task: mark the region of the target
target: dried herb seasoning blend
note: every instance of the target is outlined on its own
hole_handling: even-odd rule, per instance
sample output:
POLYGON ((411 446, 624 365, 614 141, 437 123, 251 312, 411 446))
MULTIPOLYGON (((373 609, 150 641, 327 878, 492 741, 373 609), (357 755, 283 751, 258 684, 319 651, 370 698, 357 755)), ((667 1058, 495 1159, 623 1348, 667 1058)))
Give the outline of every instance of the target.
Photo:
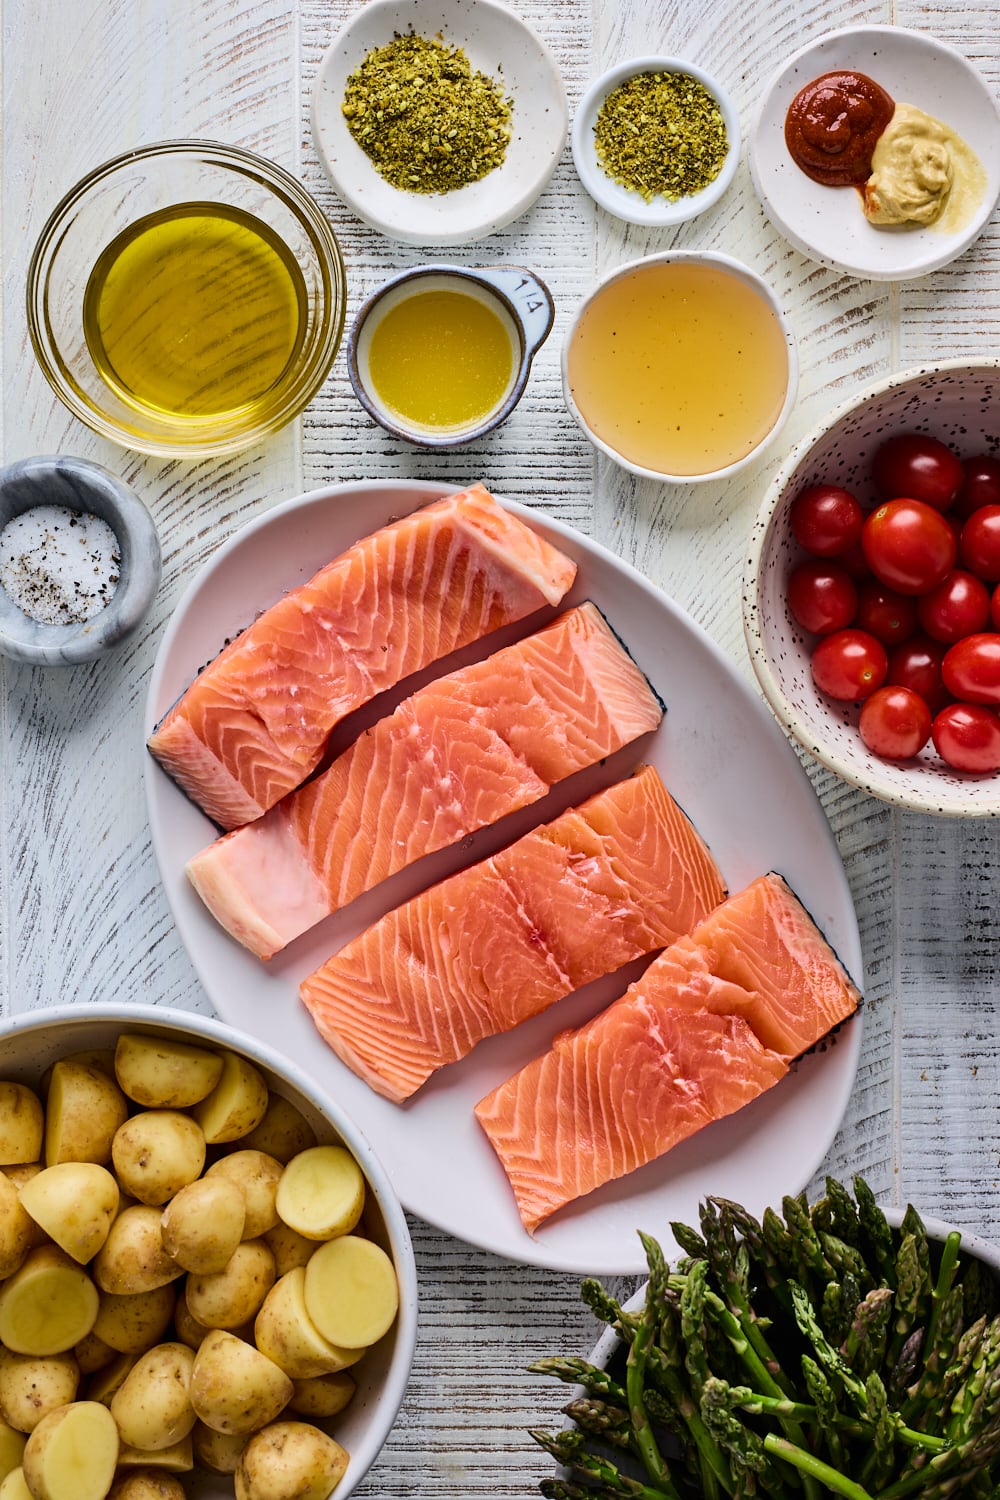
POLYGON ((369 53, 348 80, 341 108, 351 134, 386 180, 402 190, 426 193, 447 193, 479 180, 502 164, 510 137, 512 104, 489 76, 473 69, 463 49, 408 33, 369 53))
POLYGON ((658 195, 672 201, 703 191, 719 175, 730 145, 719 103, 701 82, 685 72, 638 73, 610 92, 598 112, 594 133, 598 161, 608 176, 650 202, 658 195))

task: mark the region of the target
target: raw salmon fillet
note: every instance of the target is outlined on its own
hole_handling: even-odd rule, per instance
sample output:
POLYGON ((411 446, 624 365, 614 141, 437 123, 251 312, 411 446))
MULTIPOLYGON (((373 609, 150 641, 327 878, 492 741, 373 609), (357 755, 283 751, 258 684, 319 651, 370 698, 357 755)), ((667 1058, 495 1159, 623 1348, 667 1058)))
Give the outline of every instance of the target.
POLYGON ((498 854, 446 879, 380 919, 303 982, 300 993, 319 1031, 339 1056, 376 1091, 397 1102, 411 1096, 437 1069, 466 1055, 483 1038, 510 1029, 579 987, 669 943, 695 926, 724 896, 723 880, 707 848, 652 768, 646 767, 513 843, 498 854))
POLYGON ((321 759, 331 730, 343 717, 384 690, 458 648, 563 597, 575 578, 575 564, 477 485, 429 505, 363 539, 264 612, 206 667, 169 711, 148 741, 150 751, 180 786, 221 828, 233 828, 259 817, 311 773, 321 759))
POLYGON ((555 783, 609 755, 659 725, 663 710, 648 684, 593 604, 587 603, 484 660, 430 682, 366 732, 328 768, 255 821, 220 838, 188 862, 186 874, 213 915, 227 931, 259 957, 268 958, 331 913, 422 856, 449 845, 544 796, 555 783))
POLYGON ((652 1161, 706 1125, 731 1114, 781 1080, 790 1062, 856 1009, 860 994, 800 903, 780 876, 766 875, 721 905, 701 925, 660 954, 622 997, 580 1029, 559 1034, 551 1048, 481 1100, 475 1111, 509 1178, 524 1226, 530 1231, 565 1204, 652 1161), (760 989, 747 989, 743 980, 761 981, 760 989))

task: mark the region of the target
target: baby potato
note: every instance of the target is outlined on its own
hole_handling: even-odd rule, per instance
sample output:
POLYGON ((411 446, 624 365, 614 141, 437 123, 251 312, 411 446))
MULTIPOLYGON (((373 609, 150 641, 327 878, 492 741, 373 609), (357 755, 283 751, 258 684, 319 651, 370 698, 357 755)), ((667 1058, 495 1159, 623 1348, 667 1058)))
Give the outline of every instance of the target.
POLYGON ((17 1186, 5 1175, 0 1172, 0 1280, 7 1278, 18 1269, 26 1257, 33 1241, 33 1222, 21 1203, 17 1186))
POLYGON ((190 1379, 195 1355, 187 1345, 174 1341, 157 1345, 138 1358, 113 1396, 109 1406, 125 1445, 151 1452, 171 1447, 190 1433, 196 1419, 189 1395, 190 1379))
POLYGON ((96 1320, 90 1331, 119 1354, 136 1355, 158 1343, 167 1329, 174 1314, 176 1296, 173 1282, 148 1291, 132 1294, 120 1294, 101 1292, 96 1320))
POLYGON ((0 1082, 0 1164, 7 1165, 31 1163, 40 1160, 44 1133, 44 1110, 38 1095, 26 1085, 12 1081, 0 1082))
POLYGON ((55 1245, 42 1245, 31 1251, 17 1272, 0 1285, 0 1344, 17 1353, 44 1356, 67 1352, 91 1331, 97 1318, 99 1298, 97 1289, 87 1272, 55 1245))
POLYGON ((131 1116, 116 1132, 112 1145, 112 1161, 122 1187, 140 1203, 152 1206, 163 1206, 184 1187, 198 1179, 204 1167, 206 1154, 205 1138, 198 1124, 188 1115, 176 1110, 161 1109, 143 1111, 131 1116))
MULTIPOLYGON (((63 1055, 61 1060, 86 1065, 106 1074, 111 1079, 115 1078, 113 1049, 92 1048, 76 1050, 63 1055)), ((39 1090, 43 1098, 47 1096, 51 1082, 53 1064, 50 1064, 43 1073, 40 1081, 39 1090)))
POLYGON ((238 1463, 234 1478, 236 1500, 286 1500, 291 1495, 298 1500, 326 1500, 348 1469, 349 1455, 336 1441, 311 1424, 288 1420, 272 1423, 251 1437, 238 1463))
POLYGON ((279 1278, 297 1266, 304 1266, 316 1249, 318 1242, 306 1238, 280 1221, 273 1229, 266 1232, 263 1237, 274 1255, 277 1275, 279 1278))
POLYGON ((117 1428, 109 1410, 97 1402, 81 1401, 63 1406, 44 1416, 27 1439, 23 1460, 24 1476, 33 1500, 105 1500, 114 1478, 119 1451, 119 1438, 117 1428))
POLYGON ((293 1380, 294 1392, 287 1409, 299 1415, 313 1420, 328 1419, 338 1415, 350 1402, 356 1391, 356 1381, 346 1369, 300 1380, 293 1380))
POLYGON ((68 1353, 44 1357, 17 1354, 7 1349, 0 1349, 0 1412, 5 1420, 23 1433, 30 1433, 46 1413, 75 1400, 81 1373, 74 1357, 68 1353))
POLYGON ((139 1467, 120 1474, 109 1492, 107 1500, 185 1500, 185 1491, 181 1483, 172 1473, 147 1467, 139 1467))
POLYGON ((223 1061, 220 1054, 194 1045, 135 1033, 122 1033, 116 1043, 114 1065, 118 1084, 129 1098, 146 1108, 186 1109, 206 1098, 216 1086, 222 1073, 223 1061))
POLYGON ((119 1189, 113 1177, 102 1165, 81 1161, 64 1161, 43 1169, 20 1189, 20 1200, 23 1208, 56 1244, 81 1265, 90 1261, 104 1244, 119 1207, 119 1189))
POLYGON ((188 1307, 186 1297, 186 1286, 182 1286, 175 1305, 173 1322, 176 1337, 193 1351, 197 1350, 209 1330, 192 1316, 188 1307))
POLYGON ((110 1161, 112 1140, 128 1113, 127 1100, 115 1081, 98 1069, 83 1063, 60 1060, 54 1064, 45 1109, 44 1160, 47 1167, 64 1162, 90 1162, 103 1165, 110 1161))
POLYGON ((155 1206, 137 1204, 125 1208, 114 1221, 104 1244, 95 1256, 92 1267, 94 1279, 101 1291, 127 1295, 153 1290, 181 1276, 184 1270, 167 1253, 163 1246, 161 1231, 161 1211, 155 1206))
POLYGON ((185 1288, 187 1308, 192 1316, 205 1327, 234 1330, 256 1316, 275 1279, 274 1257, 263 1240, 245 1240, 239 1245, 223 1271, 209 1275, 189 1273, 185 1288))
POLYGON ((262 1074, 249 1061, 228 1051, 223 1057, 222 1071, 217 1084, 208 1096, 195 1104, 192 1111, 210 1145, 224 1144, 241 1138, 258 1125, 263 1118, 268 1105, 268 1089, 262 1074))
POLYGON ((25 1441, 25 1434, 0 1416, 0 1484, 13 1471, 21 1466, 25 1441))
POLYGON ((212 1329, 195 1355, 190 1388, 191 1400, 197 1415, 204 1424, 221 1433, 240 1436, 257 1431, 275 1418, 287 1403, 293 1392, 292 1381, 274 1363, 252 1346, 224 1330, 212 1329))
POLYGON ((228 1177, 207 1175, 181 1189, 164 1208, 161 1223, 161 1235, 165 1250, 184 1270, 200 1274, 212 1274, 223 1271, 243 1238, 246 1218, 246 1205, 243 1191, 228 1177))
POLYGON ((216 1473, 230 1475, 234 1473, 240 1456, 247 1442, 247 1437, 216 1432, 199 1420, 195 1425, 192 1434, 195 1461, 200 1465, 216 1473))
POLYGON ((34 1500, 24 1478, 23 1467, 19 1465, 9 1471, 0 1481, 0 1500, 34 1500))
POLYGON ((284 1223, 309 1239, 323 1241, 349 1233, 359 1223, 365 1202, 365 1179, 359 1166, 349 1151, 340 1146, 323 1145, 314 1147, 299 1154, 285 1167, 277 1191, 277 1211, 284 1223))
POLYGON ((364 1351, 337 1347, 324 1338, 310 1318, 305 1303, 305 1269, 300 1267, 292 1270, 275 1283, 267 1295, 254 1323, 254 1341, 259 1350, 268 1356, 294 1380, 306 1378, 344 1369, 357 1361, 364 1351))
POLYGON ((257 1239, 278 1224, 279 1216, 275 1205, 278 1188, 284 1169, 281 1162, 264 1152, 251 1149, 242 1149, 222 1157, 207 1170, 206 1179, 223 1178, 233 1181, 241 1191, 245 1204, 244 1239, 257 1239))
POLYGON ((320 1245, 304 1269, 306 1309, 314 1324, 330 1342, 350 1348, 363 1348, 375 1343, 391 1327, 398 1310, 398 1284, 393 1263, 387 1254, 372 1241, 351 1235, 346 1235, 320 1245))
POLYGON ((316 1144, 316 1133, 298 1108, 282 1095, 271 1090, 265 1114, 258 1125, 242 1139, 244 1148, 262 1151, 286 1165, 294 1156, 316 1144))

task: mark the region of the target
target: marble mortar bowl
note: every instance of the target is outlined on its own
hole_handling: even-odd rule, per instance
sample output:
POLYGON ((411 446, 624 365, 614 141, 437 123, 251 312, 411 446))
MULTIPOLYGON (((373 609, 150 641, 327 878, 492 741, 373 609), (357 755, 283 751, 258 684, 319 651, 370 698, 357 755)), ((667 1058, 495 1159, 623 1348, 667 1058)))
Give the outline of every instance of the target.
POLYGON ((153 600, 161 577, 161 554, 155 525, 145 506, 123 481, 93 462, 70 456, 53 455, 27 458, 0 469, 0 532, 16 516, 41 505, 57 506, 104 519, 116 535, 120 557, 119 580, 109 604, 85 622, 62 625, 41 623, 29 617, 0 586, 0 655, 35 665, 68 666, 91 661, 109 652, 138 626, 153 600))

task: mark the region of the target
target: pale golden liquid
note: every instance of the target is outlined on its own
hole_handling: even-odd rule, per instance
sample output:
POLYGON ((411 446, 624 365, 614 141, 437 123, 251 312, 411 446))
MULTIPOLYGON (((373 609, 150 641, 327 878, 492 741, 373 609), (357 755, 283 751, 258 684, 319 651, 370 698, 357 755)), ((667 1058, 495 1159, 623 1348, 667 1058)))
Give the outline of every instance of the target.
POLYGON ((429 429, 448 430, 473 425, 488 416, 505 396, 513 374, 514 352, 509 333, 498 315, 478 297, 446 288, 420 291, 399 301, 383 316, 371 338, 367 364, 372 385, 382 402, 405 424, 429 429))
POLYGON ((642 266, 598 292, 581 318, 568 350, 567 370, 572 397, 594 433, 625 458, 642 467, 669 474, 692 475, 717 470, 746 456, 772 428, 784 403, 788 382, 788 351, 776 314, 753 288, 721 268, 683 263, 642 266))
POLYGON ((203 427, 213 421, 240 419, 249 427, 266 416, 280 382, 301 348, 306 309, 306 291, 302 275, 286 246, 260 221, 240 210, 190 202, 144 218, 119 235, 101 254, 89 279, 84 298, 84 329, 90 353, 102 378, 132 409, 203 427))

